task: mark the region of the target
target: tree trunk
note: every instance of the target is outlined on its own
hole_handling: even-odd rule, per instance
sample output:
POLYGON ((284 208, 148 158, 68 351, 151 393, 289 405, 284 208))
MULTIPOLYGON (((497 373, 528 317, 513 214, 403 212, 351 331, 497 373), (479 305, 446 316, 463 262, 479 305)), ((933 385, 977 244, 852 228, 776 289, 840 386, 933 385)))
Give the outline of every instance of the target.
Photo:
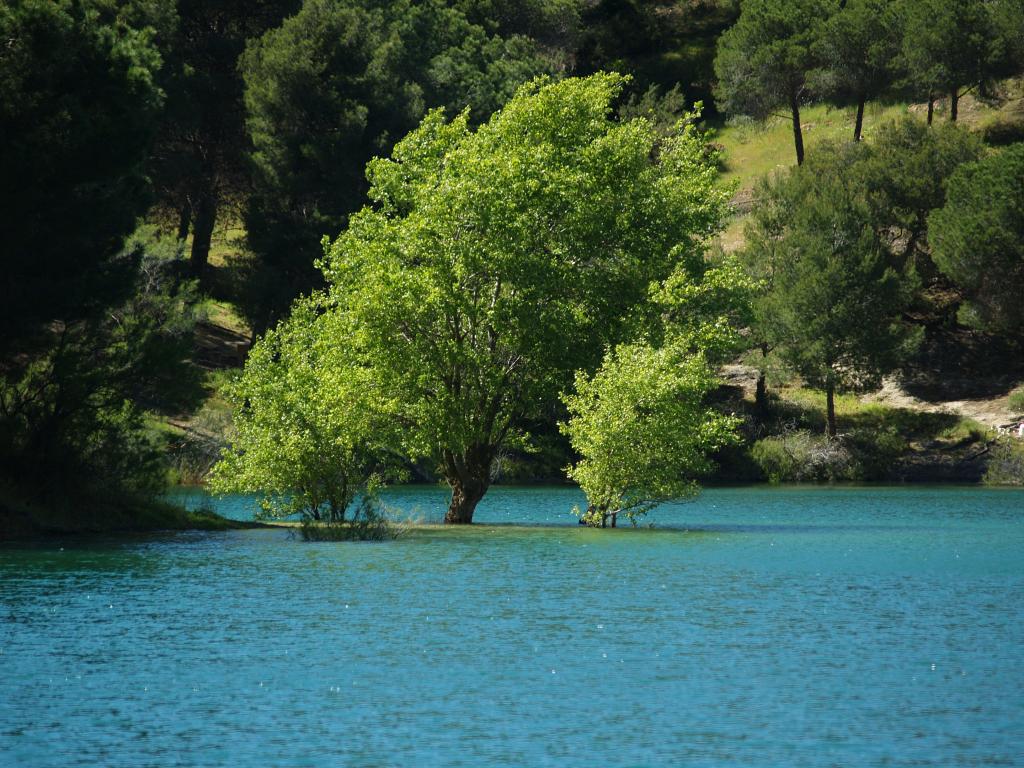
POLYGON ((958 87, 954 87, 950 93, 950 122, 956 122, 958 117, 958 104, 960 96, 958 87))
POLYGON ((865 94, 861 94, 858 99, 858 103, 854 133, 854 141, 857 142, 861 141, 866 98, 865 94))
POLYGON ((445 524, 471 524, 476 506, 485 495, 491 482, 490 475, 494 449, 489 446, 472 446, 462 455, 447 453, 444 458, 445 475, 453 493, 444 520, 445 524))
POLYGON ((798 166, 803 164, 804 158, 804 148, 802 132, 800 121, 799 98, 797 94, 794 94, 791 99, 791 106, 793 129, 793 133, 798 166))
POLYGON ((760 418, 763 419, 767 416, 768 410, 768 403, 766 379, 766 375, 763 371, 759 373, 756 383, 755 398, 755 409, 760 418))
POLYGON ((934 110, 935 98, 933 93, 929 93, 928 101, 927 120, 927 125, 931 126, 933 122, 934 110))
POLYGON ((192 210, 189 202, 183 203, 179 212, 179 221, 177 229, 177 239, 180 243, 187 239, 191 225, 192 210))
MULTIPOLYGON (((759 418, 763 420, 767 418, 769 410, 769 404, 767 391, 766 374, 764 370, 760 370, 758 376, 756 383, 755 398, 755 409, 759 418)), ((767 359, 769 352, 768 344, 761 344, 762 359, 767 359)))
POLYGON ((195 277, 202 277, 206 270, 216 218, 217 208, 216 197, 212 190, 204 190, 196 204, 194 214, 193 237, 190 259, 190 270, 195 277))
POLYGON ((827 435, 830 439, 836 437, 837 433, 836 424, 834 386, 832 383, 828 383, 826 391, 827 425, 827 435))

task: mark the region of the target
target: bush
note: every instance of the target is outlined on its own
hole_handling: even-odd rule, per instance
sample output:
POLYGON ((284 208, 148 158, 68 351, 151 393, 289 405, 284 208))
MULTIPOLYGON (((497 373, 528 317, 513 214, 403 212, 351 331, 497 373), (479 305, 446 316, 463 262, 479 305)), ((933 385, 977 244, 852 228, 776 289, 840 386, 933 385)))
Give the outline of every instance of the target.
POLYGON ((854 430, 843 438, 854 460, 854 470, 851 476, 845 479, 874 480, 888 478, 894 464, 909 448, 907 441, 895 427, 890 427, 862 428, 854 430))
POLYGON ((1024 486, 1024 445, 1014 439, 999 441, 991 450, 987 470, 982 482, 988 485, 1024 486))
POLYGON ((985 127, 982 134, 984 142, 991 146, 1006 146, 1017 142, 1024 141, 1024 120, 1018 120, 998 119, 985 127))
POLYGON ((407 531, 407 525, 394 523, 380 507, 377 501, 370 496, 364 496, 354 511, 353 516, 348 521, 318 521, 304 514, 298 531, 304 541, 383 541, 397 539, 407 531))
POLYGON ((752 458, 772 483, 811 481, 833 481, 854 479, 858 473, 857 464, 851 452, 843 441, 812 434, 806 431, 793 431, 782 436, 765 438, 756 442, 752 449, 752 458))

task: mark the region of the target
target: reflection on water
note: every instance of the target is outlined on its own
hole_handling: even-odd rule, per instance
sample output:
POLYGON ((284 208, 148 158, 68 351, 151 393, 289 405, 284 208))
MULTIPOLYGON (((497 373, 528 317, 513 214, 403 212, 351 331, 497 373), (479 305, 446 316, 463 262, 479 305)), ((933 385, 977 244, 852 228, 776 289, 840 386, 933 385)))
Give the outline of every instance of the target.
MULTIPOLYGON (((574 489, 502 489, 486 498, 472 530, 427 529, 390 544, 305 544, 278 530, 182 534, 13 546, 0 549, 0 766, 544 766, 878 766, 1022 765, 1024 734, 1024 493, 958 489, 722 489, 652 515, 656 530, 593 531, 576 527, 568 512, 579 500, 574 489)), ((388 503, 429 520, 444 514, 444 490, 407 488, 390 491, 388 503)), ((252 514, 252 501, 233 497, 219 503, 238 517, 252 514)))

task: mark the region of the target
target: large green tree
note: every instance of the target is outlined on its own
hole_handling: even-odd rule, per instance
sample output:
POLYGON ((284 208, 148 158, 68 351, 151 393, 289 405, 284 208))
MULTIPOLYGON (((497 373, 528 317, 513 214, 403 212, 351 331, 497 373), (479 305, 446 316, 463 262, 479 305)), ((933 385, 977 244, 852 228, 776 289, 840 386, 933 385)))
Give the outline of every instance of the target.
POLYGON ((528 417, 548 407, 571 386, 575 370, 595 370, 605 345, 621 342, 642 319, 650 282, 666 279, 677 263, 698 251, 720 221, 726 196, 714 186, 715 172, 697 135, 689 128, 659 144, 656 131, 644 120, 614 122, 611 109, 623 86, 623 77, 608 74, 558 83, 539 80, 525 87, 493 118, 474 132, 465 113, 448 123, 437 110, 397 145, 391 158, 375 160, 368 170, 374 207, 363 208, 329 250, 325 270, 337 308, 352 331, 335 342, 359 350, 360 364, 370 369, 401 432, 401 450, 406 456, 430 458, 453 490, 446 522, 467 523, 490 485, 493 459, 528 417))
POLYGON ((934 258, 937 265, 963 289, 974 317, 984 326, 996 331, 1006 332, 1021 338, 1024 333, 1024 192, 1024 144, 1017 144, 974 163, 962 165, 950 179, 945 206, 933 212, 929 219, 934 258))
POLYGON ((282 315, 295 296, 319 284, 319 274, 313 264, 321 253, 320 238, 343 228, 349 214, 358 209, 368 190, 364 167, 373 156, 386 154, 395 141, 415 126, 428 107, 446 106, 455 112, 469 106, 475 120, 483 119, 511 96, 517 86, 545 68, 532 42, 523 36, 500 37, 469 21, 461 11, 438 0, 380 3, 355 0, 306 0, 300 12, 249 46, 240 64, 246 84, 247 123, 253 146, 254 191, 245 216, 250 246, 260 260, 247 312, 258 331, 282 315))
POLYGON ((816 64, 816 45, 823 26, 839 4, 834 0, 747 0, 742 5, 738 22, 720 37, 714 69, 718 80, 716 98, 719 108, 734 114, 744 114, 763 119, 781 109, 788 110, 792 125, 797 164, 803 163, 805 154, 799 108, 807 95, 808 75, 816 64))

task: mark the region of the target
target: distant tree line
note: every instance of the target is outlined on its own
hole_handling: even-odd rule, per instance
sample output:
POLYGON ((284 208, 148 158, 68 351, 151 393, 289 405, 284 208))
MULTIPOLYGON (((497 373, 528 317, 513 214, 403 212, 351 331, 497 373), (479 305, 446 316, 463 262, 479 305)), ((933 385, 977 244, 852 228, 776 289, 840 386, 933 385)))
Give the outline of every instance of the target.
POLYGON ((813 99, 855 104, 854 141, 861 139, 865 104, 869 100, 893 93, 928 102, 927 122, 931 125, 936 99, 948 96, 950 121, 957 121, 959 100, 968 91, 983 94, 997 78, 1020 72, 1024 66, 1024 4, 1019 0, 743 0, 738 22, 720 37, 715 62, 718 106, 726 112, 764 118, 784 110, 792 121, 796 158, 799 165, 806 158, 799 109, 813 99))

